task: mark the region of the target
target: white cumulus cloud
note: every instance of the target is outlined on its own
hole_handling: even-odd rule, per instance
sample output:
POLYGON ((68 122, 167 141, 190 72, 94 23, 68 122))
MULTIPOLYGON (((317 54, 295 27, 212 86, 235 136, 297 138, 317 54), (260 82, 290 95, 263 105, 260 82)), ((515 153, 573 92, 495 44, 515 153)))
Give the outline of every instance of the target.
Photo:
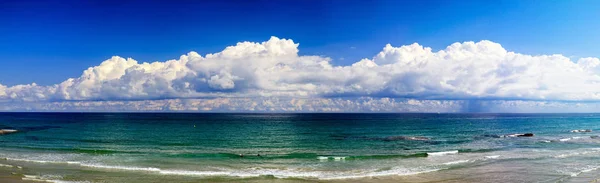
POLYGON ((388 44, 372 58, 366 58, 349 65, 341 66, 332 65, 329 58, 320 56, 298 55, 298 44, 291 40, 274 37, 262 43, 242 42, 226 48, 220 52, 202 56, 195 52, 191 52, 177 59, 162 62, 142 63, 130 58, 113 57, 94 67, 87 68, 79 78, 70 78, 61 83, 49 86, 40 86, 35 84, 8 86, 0 85, 0 102, 49 102, 99 100, 107 101, 130 100, 153 100, 183 98, 241 98, 280 97, 312 98, 359 97, 407 98, 432 100, 477 99, 516 100, 600 101, 600 60, 596 58, 585 58, 573 60, 561 55, 527 55, 508 51, 499 44, 489 41, 455 43, 442 50, 436 51, 416 43, 397 47, 388 44))

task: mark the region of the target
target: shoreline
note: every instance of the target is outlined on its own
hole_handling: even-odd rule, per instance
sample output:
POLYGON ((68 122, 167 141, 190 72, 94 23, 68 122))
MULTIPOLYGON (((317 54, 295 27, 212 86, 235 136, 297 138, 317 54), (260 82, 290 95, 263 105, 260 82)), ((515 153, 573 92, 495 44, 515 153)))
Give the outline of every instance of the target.
MULTIPOLYGON (((326 180, 318 179, 282 178, 274 178, 269 176, 265 176, 246 178, 234 178, 212 177, 214 178, 187 176, 166 176, 151 174, 131 174, 126 171, 121 171, 113 172, 100 170, 86 175, 81 174, 79 181, 86 181, 93 182, 101 180, 112 182, 145 182, 149 181, 174 182, 241 182, 258 183, 262 182, 281 183, 306 183, 310 182, 333 183, 359 182, 364 183, 385 183, 400 182, 423 183, 438 182, 459 183, 492 182, 534 182, 542 180, 553 182, 583 182, 598 181, 600 169, 595 169, 587 171, 583 170, 576 175, 552 175, 544 170, 536 169, 533 166, 513 161, 505 161, 474 166, 463 167, 410 175, 395 175, 326 180), (109 174, 119 175, 117 179, 111 179, 109 174)), ((16 167, 18 165, 11 165, 14 167, 4 166, 0 167, 0 182, 9 183, 53 182, 51 180, 35 179, 35 177, 31 180, 23 179, 27 175, 36 175, 37 170, 48 170, 47 167, 26 166, 21 169, 16 167)), ((61 169, 56 166, 56 170, 61 169)))

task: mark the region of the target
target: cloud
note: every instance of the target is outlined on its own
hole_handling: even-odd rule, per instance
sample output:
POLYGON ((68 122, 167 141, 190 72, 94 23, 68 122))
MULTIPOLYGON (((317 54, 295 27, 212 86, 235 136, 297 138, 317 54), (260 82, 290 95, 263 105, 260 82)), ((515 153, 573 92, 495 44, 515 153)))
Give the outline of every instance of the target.
POLYGON ((462 112, 527 113, 540 113, 547 112, 560 113, 583 112, 595 113, 600 112, 600 103, 578 102, 538 101, 508 100, 426 100, 391 98, 354 97, 350 98, 307 98, 273 97, 255 97, 251 98, 224 98, 202 99, 169 99, 125 101, 71 101, 49 102, 11 102, 0 104, 0 111, 34 111, 57 112, 132 112, 139 111, 154 112, 169 111, 192 112, 307 112, 311 113, 326 112, 365 112, 386 113, 409 112, 451 113, 462 112))
POLYGON ((0 111, 108 111, 114 112, 133 111, 166 111, 225 112, 229 111, 248 112, 460 112, 461 106, 464 102, 456 101, 423 100, 405 99, 377 98, 364 97, 354 98, 311 98, 301 99, 285 97, 260 97, 258 98, 225 98, 203 99, 173 99, 151 100, 129 101, 72 101, 50 102, 26 102, 10 103, 0 106, 0 111))
POLYGON ((307 99, 316 98, 370 97, 375 98, 399 98, 423 100, 475 100, 600 101, 600 60, 596 58, 584 58, 574 61, 562 55, 527 55, 508 51, 499 44, 489 41, 455 43, 442 50, 436 51, 418 44, 414 44, 397 47, 388 44, 374 57, 360 60, 350 65, 340 66, 331 65, 330 58, 320 56, 298 55, 298 44, 291 40, 272 37, 263 43, 243 42, 226 48, 220 52, 202 56, 195 52, 191 52, 177 59, 163 62, 142 63, 130 58, 113 57, 94 67, 87 68, 80 77, 68 79, 61 83, 49 86, 40 86, 35 84, 10 86, 0 85, 0 102, 42 102, 148 100, 213 98, 270 98, 274 97, 307 99))

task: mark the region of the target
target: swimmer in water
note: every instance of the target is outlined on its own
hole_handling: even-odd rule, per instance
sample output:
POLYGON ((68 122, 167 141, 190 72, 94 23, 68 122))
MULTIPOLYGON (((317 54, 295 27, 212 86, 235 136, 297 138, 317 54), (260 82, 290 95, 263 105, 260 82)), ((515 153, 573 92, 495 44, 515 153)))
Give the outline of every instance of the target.
POLYGON ((258 154, 256 155, 259 157, 262 155, 258 154))
POLYGON ((243 154, 239 154, 239 156, 243 158, 245 156, 243 154))

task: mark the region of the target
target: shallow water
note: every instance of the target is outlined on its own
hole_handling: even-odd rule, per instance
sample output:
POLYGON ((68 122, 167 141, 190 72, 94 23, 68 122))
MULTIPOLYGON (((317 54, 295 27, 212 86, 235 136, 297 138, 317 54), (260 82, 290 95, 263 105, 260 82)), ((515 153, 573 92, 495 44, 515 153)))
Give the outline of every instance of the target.
POLYGON ((195 114, 145 113, 135 114, 113 113, 0 113, 0 129, 19 129, 19 133, 0 135, 0 171, 10 171, 26 179, 62 181, 115 182, 223 182, 231 181, 256 182, 274 182, 349 181, 376 182, 380 180, 418 182, 438 181, 455 182, 522 182, 593 181, 600 166, 600 138, 592 138, 600 128, 600 115, 596 114, 195 114), (534 133, 534 137, 511 137, 506 134, 534 133), (577 129, 592 129, 590 133, 571 133, 577 129))

